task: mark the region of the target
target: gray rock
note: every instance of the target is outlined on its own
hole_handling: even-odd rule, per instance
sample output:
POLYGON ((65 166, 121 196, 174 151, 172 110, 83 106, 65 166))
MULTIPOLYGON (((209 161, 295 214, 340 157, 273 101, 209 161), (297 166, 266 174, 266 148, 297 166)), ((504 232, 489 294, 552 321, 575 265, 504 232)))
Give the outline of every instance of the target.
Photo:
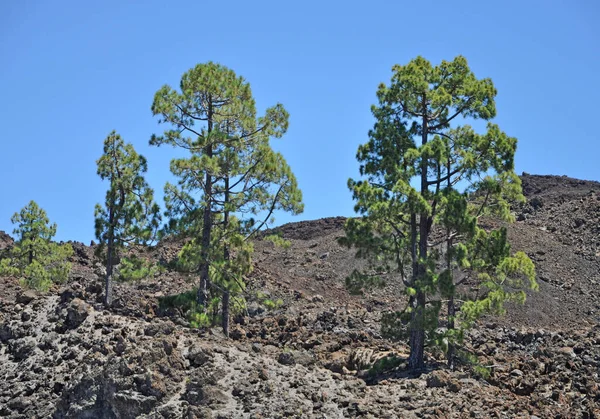
POLYGON ((190 361, 190 365, 194 367, 200 367, 204 365, 210 361, 212 357, 208 352, 200 348, 194 348, 187 354, 186 358, 190 361))
POLYGON ((426 379, 427 387, 433 388, 446 387, 449 391, 456 392, 460 391, 461 387, 461 384, 451 376, 451 374, 445 371, 433 371, 426 379))
POLYGON ((247 311, 249 316, 252 317, 259 315, 265 312, 265 308, 255 301, 251 301, 247 306, 247 311))
POLYGON ((295 362, 296 363, 307 367, 315 364, 316 360, 314 356, 311 352, 304 350, 295 350, 291 352, 291 354, 295 362))
POLYGON ((37 345, 36 340, 32 337, 26 337, 14 340, 9 343, 9 352, 14 356, 15 360, 22 360, 27 358, 33 351, 37 345))
POLYGON ((19 293, 16 297, 16 301, 17 303, 26 305, 30 303, 31 301, 35 300, 39 297, 38 296, 36 292, 32 290, 26 290, 26 291, 19 293))
POLYGON ((92 310, 91 306, 79 298, 76 298, 72 300, 67 309, 67 315, 65 323, 66 326, 71 329, 75 329, 81 325, 87 318, 92 310))
POLYGON ((283 352, 279 355, 278 360, 278 362, 283 365, 295 365, 296 361, 292 353, 288 352, 283 352))

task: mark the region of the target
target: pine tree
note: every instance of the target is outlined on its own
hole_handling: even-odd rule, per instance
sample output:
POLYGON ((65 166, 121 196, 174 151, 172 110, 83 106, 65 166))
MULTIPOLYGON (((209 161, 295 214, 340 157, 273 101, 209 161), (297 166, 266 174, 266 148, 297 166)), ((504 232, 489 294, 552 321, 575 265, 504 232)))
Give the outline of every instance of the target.
POLYGON ((51 224, 45 211, 32 200, 19 213, 15 213, 11 218, 11 222, 17 225, 13 233, 17 238, 15 245, 9 250, 8 258, 0 260, 0 275, 20 276, 22 285, 46 292, 54 282, 59 283, 67 280, 72 265, 67 261, 73 252, 72 247, 68 244, 58 244, 51 241, 55 235, 57 228, 56 224, 51 224))
POLYGON ((112 285, 114 265, 119 259, 119 254, 124 246, 135 243, 145 243, 152 240, 160 223, 159 206, 153 201, 153 191, 148 185, 143 176, 147 169, 147 162, 145 158, 137 153, 131 143, 127 143, 113 130, 104 141, 103 154, 97 162, 97 172, 101 179, 109 181, 109 188, 106 194, 104 206, 97 204, 95 210, 95 224, 96 236, 103 250, 106 249, 105 306, 109 307, 112 303, 112 285))
POLYGON ((165 188, 165 198, 172 225, 191 238, 182 251, 181 258, 188 267, 199 273, 200 279, 197 297, 198 304, 206 309, 209 302, 209 287, 218 287, 222 298, 223 329, 227 335, 230 292, 239 293, 244 287, 243 278, 251 270, 250 256, 253 248, 247 240, 270 221, 275 210, 283 210, 296 214, 302 211, 301 196, 296 180, 283 156, 273 151, 270 145, 270 138, 280 138, 287 130, 288 114, 280 104, 267 109, 264 116, 257 117, 255 104, 249 84, 231 70, 221 65, 210 62, 197 65, 182 76, 179 92, 166 85, 156 93, 152 107, 153 114, 160 116, 160 123, 168 123, 173 127, 160 136, 152 136, 150 143, 158 146, 166 144, 186 150, 190 157, 171 160, 171 171, 179 180, 177 185, 167 184, 165 188))
POLYGON ((524 301, 523 287, 537 288, 533 264, 521 251, 511 256, 505 229, 487 231, 480 226, 482 217, 493 215, 507 222, 512 221, 509 204, 523 199, 520 182, 514 171, 514 157, 517 141, 504 133, 494 123, 488 123, 486 133, 478 134, 470 125, 457 125, 459 120, 477 119, 490 120, 495 116, 495 89, 490 79, 477 79, 468 67, 466 59, 460 56, 434 67, 421 56, 404 66, 395 65, 390 85, 381 84, 377 92, 379 104, 371 108, 376 122, 365 145, 360 146, 357 155, 363 180, 349 182, 360 218, 348 220, 342 244, 358 248, 357 256, 369 259, 369 269, 355 272, 346 280, 350 289, 358 292, 387 280, 401 280, 409 297, 406 311, 384 315, 383 326, 389 335, 401 335, 406 329, 410 346, 409 369, 418 370, 424 367, 424 348, 427 341, 442 344, 453 362, 455 344, 460 342, 463 330, 485 312, 502 313, 505 301, 513 300, 524 301), (457 292, 476 284, 483 292, 464 296, 469 301, 458 308, 455 303, 457 292), (443 300, 447 302, 448 313, 445 331, 440 332, 439 316, 443 300))

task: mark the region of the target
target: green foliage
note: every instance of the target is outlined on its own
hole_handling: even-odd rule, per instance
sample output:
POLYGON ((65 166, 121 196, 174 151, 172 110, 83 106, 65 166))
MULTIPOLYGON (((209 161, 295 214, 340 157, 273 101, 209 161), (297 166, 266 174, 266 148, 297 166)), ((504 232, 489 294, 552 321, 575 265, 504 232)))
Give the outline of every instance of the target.
MULTIPOLYGON (((205 328, 213 326, 221 321, 220 316, 217 314, 221 303, 220 295, 212 298, 205 307, 198 305, 196 300, 197 288, 178 294, 158 298, 160 310, 176 309, 190 322, 190 327, 199 328, 205 328)), ((233 315, 242 314, 246 309, 245 299, 240 296, 232 298, 231 306, 233 315)))
POLYGON ((95 213, 96 217, 95 221, 96 235, 101 245, 106 245, 112 240, 117 247, 132 243, 143 243, 153 240, 160 222, 159 207, 153 200, 153 191, 148 185, 143 176, 147 169, 147 162, 145 158, 137 153, 132 144, 126 142, 113 130, 104 141, 103 154, 97 162, 97 172, 101 179, 109 181, 109 188, 107 192, 104 206, 96 205, 95 213))
POLYGON ((462 350, 458 352, 458 357, 462 363, 470 367, 476 376, 485 380, 489 379, 491 375, 491 366, 482 365, 479 360, 475 355, 462 350))
POLYGON ((268 310, 275 310, 280 308, 284 305, 284 301, 281 299, 272 299, 269 294, 264 293, 260 291, 256 291, 256 301, 263 306, 268 310))
POLYGON ((266 293, 261 291, 257 291, 256 294, 256 299, 257 297, 258 301, 262 301, 268 298, 269 298, 269 294, 266 293))
POLYGON ((138 281, 148 277, 152 277, 160 273, 164 272, 164 268, 150 261, 137 257, 123 257, 119 266, 119 280, 127 282, 132 281, 138 281))
POLYGON ((191 327, 200 328, 210 327, 212 323, 212 320, 209 315, 210 305, 207 311, 197 305, 196 298, 197 289, 193 289, 182 293, 163 297, 159 297, 159 308, 163 310, 171 309, 175 309, 188 319, 191 327))
MULTIPOLYGON (((147 163, 145 158, 137 153, 131 143, 127 143, 113 130, 104 141, 103 154, 97 162, 97 172, 101 179, 109 181, 109 186, 103 206, 97 204, 95 210, 95 224, 96 236, 99 241, 101 254, 106 249, 106 286, 105 305, 110 306, 112 297, 111 286, 114 261, 124 246, 134 243, 143 243, 153 240, 160 221, 160 209, 153 199, 153 191, 148 185, 143 176, 147 169, 147 163)), ((125 275, 139 276, 144 274, 142 267, 136 270, 132 261, 126 262, 124 267, 125 275)))
POLYGON ((30 203, 19 212, 14 214, 11 218, 12 223, 18 225, 13 232, 17 238, 15 245, 9 250, 7 258, 0 260, 0 275, 19 276, 21 285, 43 291, 47 291, 53 283, 65 282, 71 270, 71 263, 66 260, 74 253, 70 244, 58 244, 51 241, 56 233, 57 224, 51 224, 45 211, 38 206, 33 200, 30 203))
POLYGON ((283 239, 283 237, 279 234, 270 234, 265 236, 264 235, 263 239, 272 243, 276 246, 284 249, 287 250, 291 247, 291 242, 288 240, 283 239))
POLYGON ((377 90, 378 104, 371 108, 376 121, 366 144, 360 146, 357 153, 362 179, 348 181, 360 218, 347 220, 346 235, 339 243, 357 249, 356 255, 369 261, 366 270, 353 272, 346 281, 350 292, 364 292, 385 282, 400 282, 405 286, 408 303, 404 311, 383 315, 382 328, 387 336, 411 339, 410 368, 423 368, 423 342, 450 350, 461 341, 465 329, 484 313, 502 313, 505 301, 523 301, 525 288, 536 289, 534 266, 524 253, 511 255, 505 229, 486 231, 479 226, 480 217, 492 215, 508 222, 515 218, 510 211, 511 203, 523 201, 520 180, 514 172, 514 158, 517 140, 503 133, 496 124, 488 122, 485 132, 479 133, 469 125, 458 125, 457 120, 480 119, 490 121, 496 114, 494 98, 496 91, 490 79, 477 79, 470 70, 463 56, 434 67, 421 56, 404 65, 395 65, 389 86, 382 83, 377 90), (447 328, 440 328, 440 314, 443 302, 448 304, 448 310, 457 311, 446 318, 447 328), (467 301, 458 307, 453 300, 466 285, 468 294, 460 296, 467 301), (441 238, 432 239, 433 231, 445 234, 441 238))
POLYGON ((212 320, 208 314, 204 312, 200 311, 191 311, 189 315, 188 314, 188 319, 190 323, 190 327, 195 328, 207 328, 213 325, 212 320))
POLYGON ((219 294, 236 297, 245 289, 244 277, 251 273, 253 248, 248 239, 273 220, 273 212, 281 210, 297 214, 303 211, 302 197, 295 178, 283 156, 271 148, 270 140, 282 137, 287 132, 289 115, 281 104, 268 108, 262 116, 258 116, 249 83, 229 69, 219 64, 209 62, 194 67, 182 76, 179 91, 165 85, 156 92, 152 106, 152 113, 159 117, 159 122, 169 126, 162 135, 153 135, 149 143, 156 146, 169 145, 183 150, 189 155, 171 160, 171 171, 177 179, 177 184, 168 183, 165 187, 165 202, 169 219, 167 231, 189 239, 179 256, 179 267, 200 276, 198 303, 205 304, 210 298, 220 298, 219 294))
POLYGON ((504 304, 509 301, 523 304, 525 300, 525 294, 523 290, 528 288, 534 290, 538 290, 538 285, 535 279, 535 267, 531 259, 522 252, 517 252, 511 256, 505 228, 489 232, 479 229, 469 244, 471 258, 468 271, 476 275, 480 288, 477 296, 465 301, 461 308, 458 318, 462 323, 463 328, 470 328, 476 320, 484 314, 493 314, 500 315, 505 313, 504 304))
POLYGON ((244 231, 248 232, 265 223, 257 223, 253 217, 267 210, 270 220, 273 210, 280 209, 294 213, 302 212, 301 195, 296 180, 282 155, 272 150, 269 144, 270 138, 280 138, 286 132, 288 125, 288 114, 280 103, 267 109, 264 116, 257 117, 254 101, 249 84, 231 70, 221 65, 210 62, 197 65, 182 76, 180 93, 166 85, 156 93, 152 107, 153 114, 160 117, 159 122, 169 124, 174 128, 166 130, 162 136, 153 135, 149 144, 159 146, 164 144, 182 148, 189 152, 189 157, 171 160, 171 171, 179 180, 177 185, 169 184, 165 187, 165 198, 169 215, 175 220, 184 217, 198 222, 187 229, 198 232, 201 225, 198 209, 208 205, 218 213, 229 212, 244 215, 239 222, 244 231), (210 185, 203 185, 204 174, 212 175, 210 185), (226 193, 230 195, 227 203, 224 198, 226 193))
POLYGON ((347 290, 354 295, 363 295, 366 289, 382 288, 385 287, 386 283, 382 276, 375 273, 369 273, 358 270, 353 270, 353 272, 347 277, 345 281, 347 290))
POLYGON ((383 374, 387 373, 399 367, 404 361, 400 358, 394 355, 390 355, 392 356, 387 356, 376 361, 373 365, 368 371, 369 377, 376 377, 383 374))
POLYGON ((191 290, 179 294, 171 295, 163 297, 159 297, 158 301, 159 303, 159 308, 164 309, 175 308, 180 310, 185 313, 195 308, 196 290, 191 290))
POLYGON ((262 304, 269 310, 274 310, 279 308, 283 306, 284 303, 282 299, 270 300, 272 299, 266 299, 262 301, 262 304))

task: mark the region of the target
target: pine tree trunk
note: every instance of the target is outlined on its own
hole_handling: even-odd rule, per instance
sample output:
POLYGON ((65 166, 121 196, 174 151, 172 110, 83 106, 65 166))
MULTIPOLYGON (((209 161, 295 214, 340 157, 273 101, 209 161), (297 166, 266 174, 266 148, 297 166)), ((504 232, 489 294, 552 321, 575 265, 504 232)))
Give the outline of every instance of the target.
POLYGON ((416 306, 412 314, 411 322, 410 341, 409 340, 410 348, 410 354, 408 364, 409 369, 415 371, 421 371, 424 367, 424 354, 425 338, 424 323, 425 294, 419 291, 415 299, 416 306))
POLYGON ((222 298, 222 327, 225 337, 229 337, 229 322, 230 312, 229 308, 230 302, 230 291, 224 290, 222 298))
MULTIPOLYGON (((208 260, 211 236, 212 222, 212 217, 210 205, 207 203, 204 209, 203 228, 202 234, 201 249, 200 282, 197 294, 197 303, 206 309, 206 307, 208 300, 209 266, 209 262, 208 260)), ((212 187, 212 178, 208 173, 206 176, 206 185, 212 187)))
MULTIPOLYGON (((229 333, 230 299, 230 292, 227 288, 228 285, 227 276, 224 285, 224 289, 222 297, 222 327, 225 337, 229 337, 229 333)), ((227 206, 229 202, 229 179, 227 176, 225 179, 224 205, 227 206)), ((225 209, 224 214, 224 228, 226 231, 228 227, 229 217, 229 213, 228 209, 225 209)), ((224 258, 226 265, 230 258, 229 248, 226 243, 224 249, 224 258)), ((228 273, 226 270, 226 276, 228 273)))
MULTIPOLYGON (((455 327, 454 319, 455 315, 454 290, 448 301, 447 313, 448 317, 447 327, 449 331, 454 329, 455 327)), ((448 227, 446 232, 447 236, 447 247, 446 251, 447 265, 448 274, 452 277, 452 284, 454 280, 452 276, 451 252, 452 246, 451 229, 448 227)), ((454 370, 455 345, 452 339, 449 341, 447 354, 448 362, 448 367, 452 370, 454 370)), ((451 186, 451 181, 450 177, 451 167, 450 158, 448 158, 446 169, 447 171, 447 186, 448 192, 450 192, 451 186)), ((450 150, 448 150, 448 156, 450 156, 450 150)))
POLYGON ((411 280, 413 283, 416 281, 418 274, 418 249, 417 251, 418 244, 418 240, 417 219, 416 214, 412 213, 410 221, 411 229, 411 262, 412 276, 411 280))
POLYGON ((112 305, 113 295, 112 285, 113 267, 113 262, 114 244, 112 239, 108 241, 107 252, 107 263, 106 268, 105 291, 105 297, 104 304, 107 309, 112 305))
POLYGON ((112 304, 113 297, 112 292, 113 259, 114 247, 114 208, 111 207, 109 211, 109 226, 107 246, 107 259, 106 266, 105 289, 105 295, 104 304, 106 308, 109 308, 112 304))
MULTIPOLYGON (((449 331, 453 330, 455 328, 455 324, 454 320, 455 316, 455 310, 454 293, 449 298, 447 308, 448 314, 447 312, 448 319, 447 323, 447 327, 449 331)), ((453 337, 448 343, 447 357, 448 361, 448 367, 452 370, 454 369, 455 345, 453 339, 452 341, 453 337)), ((451 255, 450 255, 452 244, 452 240, 450 237, 450 231, 448 228, 447 235, 448 238, 447 243, 447 269, 452 277, 451 266, 451 255)))
MULTIPOLYGON (((209 253, 211 241, 212 221, 212 197, 213 177, 207 170, 205 177, 205 188, 204 192, 205 205, 203 213, 203 225, 201 247, 200 283, 198 288, 197 297, 197 303, 205 309, 208 301, 209 270, 210 266, 209 260, 209 253)), ((213 124, 212 117, 213 116, 211 99, 209 96, 209 102, 207 118, 208 120, 208 137, 211 133, 213 124)), ((205 150, 207 157, 211 158, 213 155, 212 139, 209 138, 205 150)))
MULTIPOLYGON (((417 292, 411 316, 409 369, 417 371, 423 369, 424 365, 425 325, 425 313, 426 297, 423 291, 417 286, 417 292)), ((419 217, 419 260, 416 265, 417 275, 413 280, 422 280, 426 274, 426 267, 424 264, 427 258, 427 242, 429 231, 429 222, 427 212, 422 212, 419 217)), ((428 198, 428 180, 427 176, 428 164, 428 156, 424 154, 421 161, 421 195, 426 201, 428 198)), ((423 120, 422 131, 422 146, 427 145, 428 135, 428 121, 426 113, 427 107, 425 95, 422 99, 423 120)))
MULTIPOLYGON (((417 371, 424 369, 425 321, 425 315, 426 295, 417 286, 417 292, 415 297, 411 298, 412 308, 410 327, 410 338, 409 342, 410 348, 409 365, 409 369, 417 371)), ((427 253, 427 242, 426 244, 427 232, 426 219, 420 218, 426 222, 421 222, 420 225, 419 256, 425 258, 427 253), (425 243, 423 247, 423 236, 425 239, 425 243)), ((416 262, 413 267, 413 283, 417 280, 421 279, 426 273, 426 268, 422 263, 416 262)))
MULTIPOLYGON (((450 296, 448 303, 448 330, 453 330, 455 327, 454 321, 455 311, 454 296, 450 296)), ((453 370, 455 365, 454 363, 455 353, 455 345, 452 340, 451 342, 449 342, 447 355, 448 361, 448 365, 451 370, 453 370)))

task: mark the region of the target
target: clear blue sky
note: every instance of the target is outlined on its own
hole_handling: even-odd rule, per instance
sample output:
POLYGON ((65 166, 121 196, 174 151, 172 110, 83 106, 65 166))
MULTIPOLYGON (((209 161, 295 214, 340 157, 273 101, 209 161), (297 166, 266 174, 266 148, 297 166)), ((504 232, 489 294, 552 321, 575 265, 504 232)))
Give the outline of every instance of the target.
POLYGON ((477 77, 491 77, 498 89, 496 122, 510 135, 519 138, 516 172, 565 175, 600 181, 600 140, 596 125, 599 113, 600 39, 600 4, 596 1, 360 1, 143 1, 0 1, 0 119, 2 123, 0 158, 0 230, 12 232, 10 216, 34 198, 58 225, 57 239, 89 242, 93 237, 93 210, 95 203, 103 201, 106 188, 95 172, 105 136, 114 128, 149 159, 148 180, 160 198, 174 151, 167 147, 155 148, 147 145, 151 134, 163 131, 150 111, 153 95, 164 83, 177 87, 182 74, 196 64, 212 60, 227 66, 250 81, 259 109, 281 102, 291 114, 289 133, 274 146, 286 156, 304 193, 305 211, 300 217, 277 216, 277 222, 352 214, 353 205, 346 180, 359 174, 355 154, 358 144, 365 142, 373 122, 370 112, 378 83, 389 82, 392 64, 403 64, 420 54, 435 64, 464 54, 477 77))

